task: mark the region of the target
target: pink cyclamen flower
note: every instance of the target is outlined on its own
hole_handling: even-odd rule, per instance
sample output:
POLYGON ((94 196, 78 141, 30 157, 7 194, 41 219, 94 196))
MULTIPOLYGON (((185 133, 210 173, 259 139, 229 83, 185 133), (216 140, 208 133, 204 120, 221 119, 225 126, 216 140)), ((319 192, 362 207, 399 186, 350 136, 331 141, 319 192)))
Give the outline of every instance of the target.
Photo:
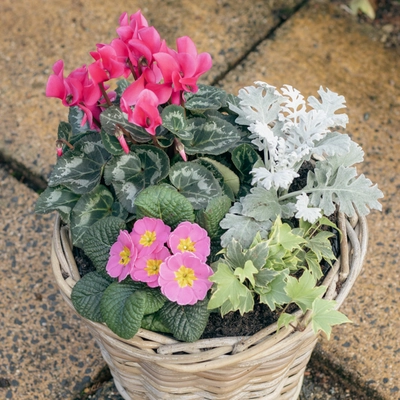
POLYGON ((110 253, 110 257, 107 263, 106 270, 109 275, 114 278, 118 278, 119 281, 121 281, 127 277, 130 273, 136 260, 137 256, 137 250, 130 235, 126 230, 121 230, 116 242, 111 246, 110 253))
POLYGON ((147 283, 148 286, 153 288, 159 286, 158 281, 159 274, 159 270, 160 266, 165 259, 170 256, 169 250, 164 246, 158 251, 144 256, 137 259, 135 263, 134 267, 131 271, 131 276, 133 280, 147 283))
POLYGON ((205 262, 210 253, 210 239, 205 229, 201 228, 198 224, 186 221, 179 224, 169 237, 168 241, 168 245, 173 254, 186 252, 190 252, 196 255, 201 261, 205 262))
POLYGON ((169 257, 160 265, 158 282, 161 288, 161 292, 170 300, 176 302, 180 305, 193 305, 198 301, 204 299, 212 284, 208 279, 213 273, 211 268, 192 253, 187 252, 175 254, 169 257))
POLYGON ((166 243, 171 230, 169 226, 165 225, 163 221, 160 219, 145 217, 135 222, 131 235, 133 242, 138 250, 138 257, 142 257, 151 253, 159 251, 164 245, 166 243))

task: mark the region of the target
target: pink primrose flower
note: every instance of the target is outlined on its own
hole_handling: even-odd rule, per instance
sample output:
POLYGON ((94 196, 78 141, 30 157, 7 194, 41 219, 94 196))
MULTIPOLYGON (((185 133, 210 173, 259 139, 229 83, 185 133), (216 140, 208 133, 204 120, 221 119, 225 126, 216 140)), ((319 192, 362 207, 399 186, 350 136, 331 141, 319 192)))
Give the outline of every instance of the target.
POLYGON ((160 265, 164 262, 166 258, 170 256, 170 252, 164 245, 161 249, 156 252, 151 253, 137 259, 133 268, 131 271, 131 276, 133 280, 147 283, 148 286, 153 288, 159 286, 158 282, 159 272, 160 265))
POLYGON ((201 228, 198 224, 186 221, 179 224, 175 230, 170 235, 168 241, 168 245, 173 254, 179 253, 190 252, 194 254, 203 262, 205 262, 210 253, 210 239, 205 229, 201 228))
POLYGON ((118 278, 119 282, 125 279, 130 273, 136 260, 137 256, 137 250, 132 239, 130 234, 125 230, 121 230, 116 242, 111 246, 110 251, 110 257, 107 263, 106 270, 109 275, 114 278, 118 278))
POLYGON ((169 226, 165 225, 163 221, 160 219, 145 217, 135 222, 131 235, 133 242, 138 250, 138 257, 142 257, 149 254, 159 251, 167 241, 171 230, 169 226))
POLYGON ((161 287, 162 293, 170 300, 176 302, 180 305, 193 305, 199 300, 203 300, 213 284, 208 279, 213 273, 212 269, 195 255, 188 252, 175 254, 169 257, 160 265, 158 282, 161 287))

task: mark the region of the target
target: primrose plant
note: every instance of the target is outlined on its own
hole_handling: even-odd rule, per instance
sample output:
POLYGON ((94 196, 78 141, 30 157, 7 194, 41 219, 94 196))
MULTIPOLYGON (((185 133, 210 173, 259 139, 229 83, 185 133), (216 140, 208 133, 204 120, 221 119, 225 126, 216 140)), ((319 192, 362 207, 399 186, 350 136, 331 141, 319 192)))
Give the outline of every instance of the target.
POLYGON ((119 336, 130 339, 141 328, 173 335, 178 340, 193 341, 201 337, 211 312, 250 312, 256 303, 264 303, 279 314, 279 326, 295 322, 296 317, 286 312, 292 302, 305 313, 309 311, 315 331, 323 330, 329 336, 332 325, 348 321, 344 315, 335 310, 335 302, 322 299, 326 288, 317 284, 324 273, 320 264, 331 265, 335 257, 330 240, 338 231, 335 222, 337 209, 349 217, 368 214, 370 209, 380 209, 381 191, 363 175, 357 175, 354 164, 363 161, 363 151, 347 135, 335 131, 334 127, 346 128, 347 115, 336 112, 344 107, 344 98, 328 90, 319 89, 319 97, 304 98, 297 90, 286 84, 280 91, 262 81, 241 89, 237 97, 221 89, 197 83, 198 78, 212 67, 209 53, 199 53, 189 37, 177 38, 177 51, 170 48, 139 11, 121 16, 116 38, 109 44, 98 44, 91 65, 78 68, 65 77, 63 61, 56 62, 46 88, 46 96, 59 98, 69 109, 68 122, 59 123, 56 145, 58 158, 49 178, 48 187, 37 200, 37 213, 57 211, 69 229, 75 251, 84 253, 93 267, 74 285, 71 302, 84 318, 104 323, 119 336))

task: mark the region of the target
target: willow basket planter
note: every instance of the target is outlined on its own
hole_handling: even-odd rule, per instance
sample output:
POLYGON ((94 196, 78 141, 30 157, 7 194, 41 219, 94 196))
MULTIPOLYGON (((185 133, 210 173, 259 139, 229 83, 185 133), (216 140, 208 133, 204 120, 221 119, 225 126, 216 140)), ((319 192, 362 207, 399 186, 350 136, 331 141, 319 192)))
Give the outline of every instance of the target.
MULTIPOLYGON (((301 389, 305 369, 318 338, 313 332, 311 324, 307 324, 305 329, 300 331, 290 327, 277 330, 276 324, 272 324, 252 336, 246 337, 230 337, 201 340, 193 343, 185 343, 179 342, 170 337, 142 329, 130 340, 121 339, 103 324, 96 323, 81 317, 100 347, 102 354, 110 369, 119 392, 126 399, 178 399, 182 400, 207 399, 233 400, 238 399, 297 399, 301 389)), ((339 226, 343 233, 344 238, 341 243, 341 255, 324 279, 323 283, 327 288, 324 299, 336 299, 338 307, 343 303, 361 270, 367 248, 368 232, 365 217, 360 217, 348 220, 339 214, 339 226), (337 294, 337 287, 341 288, 337 294)), ((71 301, 71 290, 80 277, 73 256, 68 227, 62 225, 58 216, 54 228, 51 258, 53 270, 59 289, 67 304, 75 311, 71 301)), ((303 318, 307 319, 307 313, 303 318)))

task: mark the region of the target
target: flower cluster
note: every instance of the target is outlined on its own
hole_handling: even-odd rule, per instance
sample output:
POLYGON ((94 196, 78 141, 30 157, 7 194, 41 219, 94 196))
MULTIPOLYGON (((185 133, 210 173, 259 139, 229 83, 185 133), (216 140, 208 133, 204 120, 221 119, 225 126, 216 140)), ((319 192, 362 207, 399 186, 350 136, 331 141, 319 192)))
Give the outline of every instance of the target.
POLYGON ((108 274, 122 282, 129 274, 133 281, 145 282, 150 288, 161 287, 162 292, 169 300, 174 301, 181 305, 193 305, 199 300, 203 300, 212 284, 207 278, 213 274, 212 269, 205 263, 210 253, 210 239, 205 230, 196 224, 185 221, 179 224, 174 231, 160 219, 145 217, 136 221, 131 232, 125 230, 121 231, 116 242, 111 247, 109 260, 106 267, 108 274))
MULTIPOLYGON (((63 104, 68 107, 77 106, 82 110, 85 116, 82 121, 83 126, 88 122, 90 129, 100 130, 100 117, 105 105, 110 106, 117 96, 105 83, 116 78, 130 78, 134 80, 125 91, 120 101, 121 110, 128 116, 128 121, 144 128, 150 135, 155 135, 155 129, 163 123, 157 107, 168 102, 179 105, 182 100, 182 92, 198 92, 197 79, 212 67, 211 55, 207 53, 198 53, 195 45, 189 37, 181 37, 176 40, 177 50, 169 48, 156 29, 148 23, 140 11, 130 16, 126 13, 121 15, 117 30, 118 38, 113 39, 110 44, 97 44, 97 51, 90 53, 95 61, 90 65, 77 68, 64 79, 64 64, 62 60, 57 61, 53 67, 54 74, 49 77, 46 90, 46 96, 60 98, 63 104)), ((129 152, 123 135, 117 136, 125 151, 129 152)))

